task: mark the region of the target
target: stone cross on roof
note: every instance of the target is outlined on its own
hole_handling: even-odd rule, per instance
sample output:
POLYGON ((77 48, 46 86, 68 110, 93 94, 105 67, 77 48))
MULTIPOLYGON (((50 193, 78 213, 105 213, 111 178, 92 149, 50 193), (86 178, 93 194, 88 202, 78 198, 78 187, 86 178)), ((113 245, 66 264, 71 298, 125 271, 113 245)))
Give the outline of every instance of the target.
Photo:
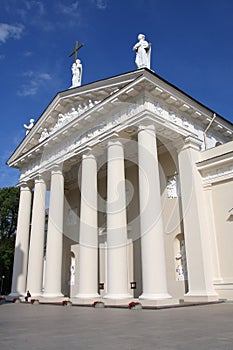
POLYGON ((83 43, 79 45, 78 46, 78 41, 76 41, 75 47, 74 51, 70 53, 69 57, 73 56, 74 54, 74 62, 76 62, 77 58, 78 50, 82 48, 84 45, 83 43))

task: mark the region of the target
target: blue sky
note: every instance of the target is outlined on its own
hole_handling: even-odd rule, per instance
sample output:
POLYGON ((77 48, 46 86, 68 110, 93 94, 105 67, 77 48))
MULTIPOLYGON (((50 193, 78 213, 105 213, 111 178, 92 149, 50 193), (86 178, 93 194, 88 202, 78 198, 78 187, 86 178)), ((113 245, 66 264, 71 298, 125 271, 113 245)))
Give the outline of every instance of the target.
POLYGON ((218 114, 233 122, 232 98, 233 94, 233 0, 76 0, 0 0, 0 94, 1 118, 0 141, 0 187, 13 186, 18 182, 19 172, 5 165, 6 161, 25 135, 23 124, 28 123, 30 118, 38 119, 58 91, 67 90, 71 84, 71 70, 72 58, 67 57, 74 47, 76 39, 86 45, 78 53, 83 65, 83 77, 82 84, 88 83, 136 69, 132 47, 136 43, 138 34, 143 32, 152 44, 152 61, 151 68, 159 75, 181 89, 213 110, 218 114))

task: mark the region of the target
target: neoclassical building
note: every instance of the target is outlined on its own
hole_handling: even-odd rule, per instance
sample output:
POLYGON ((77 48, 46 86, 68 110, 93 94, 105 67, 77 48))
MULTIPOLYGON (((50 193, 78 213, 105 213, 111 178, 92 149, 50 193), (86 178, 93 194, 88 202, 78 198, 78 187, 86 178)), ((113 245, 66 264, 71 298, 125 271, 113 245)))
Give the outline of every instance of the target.
POLYGON ((120 304, 138 297, 144 303, 159 304, 177 303, 180 298, 189 301, 211 301, 221 299, 233 299, 233 127, 231 123, 162 78, 147 68, 137 70, 81 86, 58 93, 9 159, 7 164, 20 170, 20 196, 11 297, 25 294, 26 289, 41 300, 60 300, 66 295, 75 303, 89 303, 100 299, 107 303, 120 304))

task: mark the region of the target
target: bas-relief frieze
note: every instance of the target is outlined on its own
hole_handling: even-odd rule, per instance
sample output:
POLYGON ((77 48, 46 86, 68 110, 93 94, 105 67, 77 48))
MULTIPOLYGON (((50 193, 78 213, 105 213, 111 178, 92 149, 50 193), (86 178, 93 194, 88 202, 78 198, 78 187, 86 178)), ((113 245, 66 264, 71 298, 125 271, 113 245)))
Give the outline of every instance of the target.
MULTIPOLYGON (((133 117, 146 109, 162 117, 166 120, 171 121, 179 125, 189 129, 193 128, 193 124, 190 123, 187 118, 182 116, 171 109, 166 107, 158 101, 151 100, 143 101, 142 98, 133 103, 127 103, 127 107, 124 108, 124 102, 122 109, 117 111, 108 117, 103 117, 98 124, 91 128, 86 130, 78 135, 72 135, 53 146, 49 145, 49 140, 40 159, 31 163, 21 171, 21 177, 25 177, 57 161, 62 162, 65 156, 70 153, 70 157, 72 157, 72 151, 78 152, 77 151, 87 145, 89 141, 99 137, 105 133, 116 127, 120 124, 133 117)), ((76 110, 73 106, 70 111, 64 115, 60 113, 58 115, 58 120, 54 127, 46 137, 50 136, 67 123, 73 120, 98 103, 98 101, 93 102, 88 99, 88 104, 84 104, 76 110)), ((39 141, 43 141, 41 137, 39 141)))
POLYGON ((168 108, 163 104, 158 101, 152 100, 149 99, 146 103, 147 108, 158 115, 164 118, 165 120, 170 121, 186 129, 188 129, 193 132, 195 131, 193 122, 191 122, 191 119, 186 116, 182 115, 178 113, 170 107, 171 108, 168 108))
MULTIPOLYGON (((204 137, 203 133, 206 126, 198 124, 188 116, 180 113, 170 107, 168 108, 164 105, 157 101, 157 102, 150 100, 147 103, 148 108, 152 111, 166 119, 179 126, 185 128, 185 129, 195 133, 199 139, 203 141, 202 148, 203 151, 205 149, 204 144, 204 137)), ((206 141, 207 141, 207 148, 210 148, 215 146, 217 141, 221 142, 224 142, 224 137, 220 137, 223 135, 218 135, 218 136, 212 133, 208 133, 206 141)))
MULTIPOLYGON (((89 99, 86 103, 80 104, 77 108, 71 107, 70 111, 64 114, 59 113, 57 117, 57 121, 53 128, 48 131, 46 127, 42 132, 38 142, 40 142, 47 138, 61 128, 67 124, 71 121, 79 117, 84 113, 89 110, 97 104, 102 101, 93 101, 89 99)), ((157 101, 145 101, 144 105, 150 110, 163 117, 169 117, 170 120, 186 128, 190 128, 194 126, 191 123, 187 118, 177 114, 172 110, 167 110, 166 107, 157 101)), ((135 114, 135 105, 139 106, 138 100, 137 103, 129 104, 126 114, 126 119, 130 117, 135 114)), ((112 119, 112 124, 115 125, 122 122, 122 113, 117 113, 112 119)), ((143 104, 141 107, 143 108, 143 104)))
POLYGON ((69 138, 62 141, 53 146, 47 144, 42 155, 41 155, 39 159, 29 164, 24 168, 21 169, 21 178, 28 176, 39 170, 44 168, 50 164, 57 161, 63 161, 62 157, 70 153, 72 157, 72 152, 75 148, 76 152, 85 145, 91 140, 95 138, 99 138, 100 136, 126 120, 131 117, 137 114, 143 110, 143 106, 133 103, 135 104, 128 105, 127 108, 117 112, 108 118, 106 118, 99 122, 99 124, 85 131, 81 134, 77 135, 69 136, 69 138))
POLYGON ((59 113, 57 117, 57 121, 53 128, 51 128, 48 132, 47 128, 44 128, 39 139, 39 143, 45 139, 67 124, 71 121, 80 116, 88 110, 89 110, 95 106, 97 104, 101 102, 99 101, 92 101, 90 98, 87 102, 78 105, 77 110, 73 107, 71 107, 70 111, 64 114, 60 113, 59 113))

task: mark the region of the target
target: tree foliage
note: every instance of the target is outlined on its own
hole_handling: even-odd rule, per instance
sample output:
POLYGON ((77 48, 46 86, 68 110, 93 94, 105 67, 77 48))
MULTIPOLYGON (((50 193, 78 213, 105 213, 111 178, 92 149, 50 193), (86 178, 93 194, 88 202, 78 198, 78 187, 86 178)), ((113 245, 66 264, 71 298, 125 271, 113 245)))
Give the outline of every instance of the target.
MULTIPOLYGON (((19 189, 12 187, 8 187, 0 189, 0 277, 2 280, 2 276, 5 276, 2 287, 2 291, 7 293, 10 292, 13 265, 14 251, 15 239, 17 220, 18 209, 19 197, 19 189)), ((2 283, 1 279, 0 283, 2 283)))

